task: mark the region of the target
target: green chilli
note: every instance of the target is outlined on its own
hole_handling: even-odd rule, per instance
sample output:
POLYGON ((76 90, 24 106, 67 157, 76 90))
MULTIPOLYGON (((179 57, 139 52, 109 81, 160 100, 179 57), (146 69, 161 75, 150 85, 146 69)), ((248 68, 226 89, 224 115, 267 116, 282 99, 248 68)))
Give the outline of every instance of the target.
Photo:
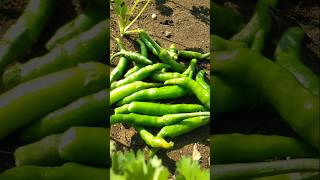
POLYGON ((29 165, 19 167, 15 167, 7 170, 0 175, 0 180, 24 180, 28 179, 39 180, 57 179, 62 180, 68 180, 75 179, 80 180, 97 179, 104 179, 109 176, 109 170, 110 169, 84 165, 70 162, 57 167, 48 167, 29 165))
POLYGON ((248 23, 244 26, 244 28, 232 37, 231 40, 237 41, 241 41, 246 43, 249 45, 251 45, 258 31, 262 30, 263 31, 265 36, 268 35, 271 30, 272 26, 272 18, 270 13, 269 15, 269 8, 274 8, 278 5, 278 0, 258 0, 255 9, 255 11, 248 23))
POLYGON ((161 49, 158 56, 162 62, 167 64, 170 65, 173 70, 180 73, 184 71, 185 70, 185 66, 183 64, 176 62, 178 61, 173 60, 173 59, 169 52, 165 49, 161 49))
POLYGON ((132 113, 128 114, 116 114, 111 116, 110 119, 110 124, 121 123, 125 123, 132 124, 140 126, 157 127, 161 127, 174 124, 184 119, 191 118, 189 117, 204 116, 210 116, 210 112, 196 112, 192 113, 169 114, 161 116, 153 116, 136 114, 132 113))
POLYGON ((147 77, 154 71, 164 68, 169 68, 169 66, 165 64, 161 63, 156 63, 158 64, 149 65, 142 68, 132 74, 121 80, 114 82, 111 84, 111 88, 112 90, 114 89, 122 86, 136 81, 140 81, 145 79, 147 77))
POLYGON ((64 43, 70 39, 81 33, 86 31, 102 20, 102 19, 87 13, 84 13, 80 14, 72 20, 59 28, 45 45, 48 50, 52 50, 55 47, 59 45, 64 43))
POLYGON ((247 44, 243 42, 228 40, 216 35, 212 35, 210 36, 211 40, 211 47, 213 51, 230 50, 237 48, 243 48, 247 47, 247 44))
POLYGON ((173 147, 174 143, 172 142, 168 142, 162 138, 160 137, 156 137, 152 135, 152 134, 142 127, 138 126, 135 126, 135 128, 140 136, 146 143, 149 146, 153 148, 158 148, 169 149, 173 147))
POLYGON ((74 126, 94 126, 106 124, 102 121, 105 117, 105 111, 107 107, 107 103, 106 100, 108 96, 106 88, 96 93, 81 97, 82 98, 77 99, 69 104, 46 115, 33 123, 30 124, 24 128, 22 130, 19 134, 19 139, 25 142, 30 142, 35 141, 41 138, 51 134, 61 133, 68 129, 69 127, 74 126))
POLYGON ((145 44, 142 40, 138 38, 137 41, 140 47, 140 51, 141 55, 147 58, 148 58, 148 53, 147 48, 145 44))
POLYGON ((15 161, 17 166, 31 165, 41 165, 46 166, 59 165, 67 161, 96 165, 105 166, 109 163, 108 158, 105 154, 108 154, 109 148, 109 129, 105 128, 97 127, 72 127, 68 129, 68 130, 61 134, 57 134, 48 136, 36 142, 19 147, 14 153, 15 157, 15 161))
POLYGON ((318 148, 320 140, 319 133, 320 120, 319 115, 319 98, 303 87, 290 72, 285 69, 278 64, 264 57, 258 52, 248 49, 237 49, 232 51, 215 52, 213 58, 212 62, 214 65, 212 67, 213 72, 217 72, 229 78, 256 89, 269 101, 287 123, 291 126, 293 130, 301 136, 308 142, 318 148))
MULTIPOLYGON (((120 57, 119 61, 117 65, 110 73, 110 83, 114 83, 113 82, 118 80, 118 78, 119 80, 124 71, 127 67, 128 61, 125 57, 120 57)), ((118 48, 121 50, 119 51, 124 50, 125 50, 124 46, 122 42, 119 38, 117 38, 115 39, 118 45, 118 48)))
POLYGON ((65 162, 60 156, 58 151, 58 147, 60 143, 62 135, 63 134, 54 134, 56 135, 51 135, 33 143, 18 147, 14 152, 15 165, 18 167, 21 166, 30 165, 51 166, 59 165, 65 162))
POLYGON ((136 81, 136 82, 131 83, 120 87, 112 90, 110 93, 110 100, 109 104, 112 105, 116 102, 140 90, 148 88, 156 87, 162 85, 158 83, 148 83, 140 81, 136 81))
POLYGON ((152 73, 151 76, 153 80, 158 81, 165 82, 167 80, 181 77, 185 77, 185 75, 175 72, 160 72, 159 71, 152 73))
POLYGON ((48 53, 42 56, 34 58, 30 60, 25 63, 17 63, 7 68, 4 72, 2 76, 3 84, 6 89, 11 88, 23 82, 51 73, 58 71, 63 69, 72 67, 80 63, 91 61, 98 61, 103 59, 105 53, 108 48, 108 43, 105 43, 105 40, 109 34, 107 26, 109 21, 102 21, 87 31, 80 34, 69 40, 61 45, 57 46, 48 53))
POLYGON ((192 59, 190 62, 189 67, 181 74, 188 76, 189 78, 193 78, 193 74, 194 74, 197 62, 197 59, 192 59))
POLYGON ((113 59, 118 56, 122 56, 137 63, 149 65, 154 63, 149 59, 138 53, 124 50, 120 50, 122 51, 118 52, 111 56, 110 61, 111 63, 113 59))
POLYGON ((174 99, 185 96, 189 94, 189 91, 184 88, 177 86, 165 86, 163 87, 155 88, 151 88, 138 91, 126 97, 119 102, 118 105, 122 105, 127 104, 131 102, 138 101, 144 101, 170 99, 174 99))
POLYGON ((210 116, 199 116, 195 117, 187 118, 175 124, 164 126, 158 133, 156 137, 167 138, 174 138, 181 135, 185 134, 194 130, 195 129, 208 124, 210 121, 210 116))
POLYGON ((0 95, 0 102, 1 106, 0 111, 0 141, 2 139, 11 133, 34 121, 39 119, 47 114, 64 106, 81 97, 106 88, 107 84, 106 80, 107 76, 106 66, 104 64, 93 62, 80 64, 78 66, 60 71, 44 76, 38 78, 19 85, 12 89, 0 95))
POLYGON ((207 60, 209 60, 210 54, 211 53, 207 53, 203 54, 198 52, 192 51, 179 51, 178 54, 178 58, 189 59, 207 60))
POLYGON ((158 56, 160 52, 161 48, 162 49, 159 44, 155 42, 144 30, 140 30, 139 33, 139 37, 145 44, 149 50, 150 51, 155 55, 158 56))
POLYGON ((317 96, 319 96, 320 90, 320 78, 301 62, 300 57, 300 48, 302 40, 303 40, 304 34, 303 30, 299 27, 291 27, 283 34, 280 40, 277 45, 274 56, 277 63, 291 72, 302 85, 310 91, 317 96))
POLYGON ((115 109, 115 114, 125 114, 132 113, 148 115, 152 115, 159 116, 169 114, 185 113, 194 112, 207 111, 207 109, 201 105, 197 104, 164 104, 149 102, 131 102, 130 104, 126 104, 122 106, 115 109))
POLYGON ((287 157, 294 158, 302 158, 317 157, 317 150, 310 145, 303 141, 295 138, 276 135, 263 135, 253 134, 249 135, 241 134, 233 133, 235 134, 220 134, 212 135, 210 140, 211 144, 211 156, 214 164, 237 163, 253 162, 264 161, 272 159, 286 159, 287 157))
POLYGON ((232 81, 231 79, 224 76, 220 76, 211 74, 211 81, 212 85, 211 88, 212 92, 211 101, 214 106, 212 107, 214 114, 218 114, 231 111, 243 106, 254 105, 265 102, 262 96, 256 89, 252 88, 249 87, 238 82, 232 81))
POLYGON ((201 70, 197 73, 196 78, 196 82, 197 82, 205 89, 210 90, 210 87, 205 80, 205 71, 203 70, 201 70))
POLYGON ((181 73, 182 72, 185 70, 185 66, 182 64, 175 61, 174 56, 172 56, 172 53, 165 49, 159 46, 144 30, 142 30, 139 32, 139 36, 141 39, 146 45, 149 50, 155 55, 159 57, 162 62, 167 64, 170 65, 172 69, 176 71, 181 73))
POLYGON ((241 17, 242 16, 233 10, 233 9, 225 7, 219 5, 213 1, 210 1, 211 19, 214 25, 215 26, 210 26, 210 30, 216 34, 225 38, 229 38, 232 35, 238 32, 244 27, 244 23, 241 17))
POLYGON ((210 109, 210 90, 205 89, 197 82, 192 79, 187 77, 182 77, 184 78, 179 78, 167 80, 164 84, 167 85, 178 85, 188 89, 196 95, 196 96, 202 103, 207 109, 210 109))
POLYGON ((265 37, 264 30, 262 29, 258 31, 257 32, 254 37, 253 41, 251 45, 251 49, 256 51, 258 52, 262 52, 264 48, 265 41, 265 37))
POLYGON ((109 129, 100 127, 70 127, 67 131, 63 133, 58 149, 59 154, 62 159, 72 162, 77 162, 87 164, 98 165, 106 167, 108 164, 112 164, 108 161, 109 147, 109 129))
POLYGON ((31 46, 37 42, 45 26, 52 17, 54 13, 56 7, 58 3, 56 0, 30 0, 27 5, 22 14, 14 24, 9 27, 9 28, 4 34, 0 40, 0 72, 2 72, 8 64, 12 63, 14 60, 20 57, 26 53, 31 47, 31 46))

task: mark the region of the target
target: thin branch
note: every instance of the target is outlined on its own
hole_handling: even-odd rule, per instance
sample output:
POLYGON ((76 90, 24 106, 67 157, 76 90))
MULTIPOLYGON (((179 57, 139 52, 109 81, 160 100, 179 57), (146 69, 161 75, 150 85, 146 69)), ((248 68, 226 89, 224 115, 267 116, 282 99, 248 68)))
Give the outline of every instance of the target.
POLYGON ((150 2, 152 0, 148 0, 147 2, 136 17, 129 23, 131 24, 128 24, 124 30, 125 33, 133 24, 142 14, 143 13, 150 2))
POLYGON ((129 18, 133 13, 135 8, 139 2, 141 0, 135 0, 135 2, 133 6, 132 6, 128 15, 129 15, 129 18))

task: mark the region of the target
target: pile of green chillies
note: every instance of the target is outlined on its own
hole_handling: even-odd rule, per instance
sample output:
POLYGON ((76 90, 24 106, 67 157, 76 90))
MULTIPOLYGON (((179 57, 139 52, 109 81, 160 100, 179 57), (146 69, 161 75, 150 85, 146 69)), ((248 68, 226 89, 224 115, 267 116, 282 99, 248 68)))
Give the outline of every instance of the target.
MULTIPOLYGON (((214 118, 214 122, 223 121, 223 116, 239 111, 255 111, 252 107, 270 104, 278 114, 277 120, 283 120, 295 134, 292 138, 282 134, 260 134, 264 127, 256 131, 245 129, 246 134, 241 134, 235 129, 231 131, 219 126, 220 133, 214 132, 211 136, 211 180, 236 179, 273 180, 280 179, 319 179, 320 161, 319 157, 320 139, 320 116, 319 95, 320 80, 319 76, 303 63, 300 51, 305 33, 301 27, 295 26, 288 27, 277 41, 273 60, 266 58, 265 46, 270 46, 267 42, 273 28, 273 19, 270 12, 277 7, 278 0, 257 0, 255 8, 249 21, 245 23, 237 12, 232 9, 211 1, 212 16, 214 27, 211 36, 211 81, 212 93, 211 100, 213 111, 218 118, 214 118)), ((277 132, 277 126, 272 132, 277 132)), ((267 115, 261 113, 260 117, 267 115)))
POLYGON ((19 18, 6 30, 0 40, 0 123, 1 163, 0 180, 43 180, 54 179, 67 180, 76 179, 80 180, 97 179, 104 179, 109 176, 110 161, 109 156, 109 130, 106 119, 108 75, 105 60, 105 53, 109 48, 107 41, 109 34, 108 20, 106 14, 105 0, 81 0, 81 12, 63 26, 57 27, 51 37, 45 37, 44 32, 52 22, 53 17, 60 13, 58 7, 59 0, 29 0, 26 7, 19 18), (39 53, 37 48, 33 48, 35 44, 42 45, 44 50, 39 53), (29 51, 36 51, 37 57, 29 58, 29 51), (27 59, 23 62, 19 62, 19 59, 27 59), (11 164, 6 160, 13 159, 11 164), (49 40, 42 44, 43 40, 49 40))
POLYGON ((111 56, 110 61, 112 64, 115 57, 120 57, 115 67, 110 73, 110 105, 115 112, 110 118, 110 124, 122 123, 134 126, 137 132, 147 145, 152 149, 151 153, 153 154, 159 149, 169 149, 173 147, 174 143, 168 140, 190 132, 197 128, 208 124, 210 120, 210 86, 206 83, 205 70, 197 68, 197 61, 205 61, 209 59, 210 53, 203 53, 191 51, 178 50, 174 44, 167 48, 161 47, 145 30, 139 30, 136 42, 140 47, 140 52, 127 51, 120 37, 115 39, 119 50, 111 56), (187 97, 193 95, 198 99, 192 104, 181 104, 167 103, 169 99, 172 103, 175 99, 187 97), (147 130, 147 128, 159 128, 158 134, 154 135, 147 130), (188 61, 188 67, 180 60, 188 61), (134 65, 130 68, 128 68, 130 64, 134 65))

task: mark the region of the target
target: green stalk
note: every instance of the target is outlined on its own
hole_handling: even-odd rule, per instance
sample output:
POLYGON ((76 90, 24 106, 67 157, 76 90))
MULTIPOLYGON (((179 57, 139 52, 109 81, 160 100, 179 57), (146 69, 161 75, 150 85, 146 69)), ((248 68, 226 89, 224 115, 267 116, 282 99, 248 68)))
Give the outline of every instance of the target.
POLYGON ((124 36, 126 33, 126 32, 134 23, 142 14, 143 13, 150 2, 152 0, 148 0, 147 2, 136 17, 125 27, 124 32, 124 36))
POLYGON ((130 11, 128 15, 130 17, 133 13, 135 8, 139 2, 141 0, 135 0, 135 2, 131 9, 130 10, 130 11))

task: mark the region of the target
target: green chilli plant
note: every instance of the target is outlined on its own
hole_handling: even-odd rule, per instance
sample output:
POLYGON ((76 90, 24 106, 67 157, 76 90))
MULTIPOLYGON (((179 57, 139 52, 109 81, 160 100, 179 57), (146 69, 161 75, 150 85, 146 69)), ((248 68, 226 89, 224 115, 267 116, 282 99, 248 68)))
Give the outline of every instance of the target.
POLYGON ((134 23, 143 13, 146 9, 151 0, 147 0, 143 7, 140 10, 134 18, 134 13, 138 4, 141 0, 135 0, 135 1, 132 7, 130 8, 125 4, 124 0, 112 0, 111 3, 111 5, 114 11, 118 18, 118 23, 121 37, 122 36, 129 34, 138 33, 139 31, 138 29, 130 30, 129 29, 134 23))

